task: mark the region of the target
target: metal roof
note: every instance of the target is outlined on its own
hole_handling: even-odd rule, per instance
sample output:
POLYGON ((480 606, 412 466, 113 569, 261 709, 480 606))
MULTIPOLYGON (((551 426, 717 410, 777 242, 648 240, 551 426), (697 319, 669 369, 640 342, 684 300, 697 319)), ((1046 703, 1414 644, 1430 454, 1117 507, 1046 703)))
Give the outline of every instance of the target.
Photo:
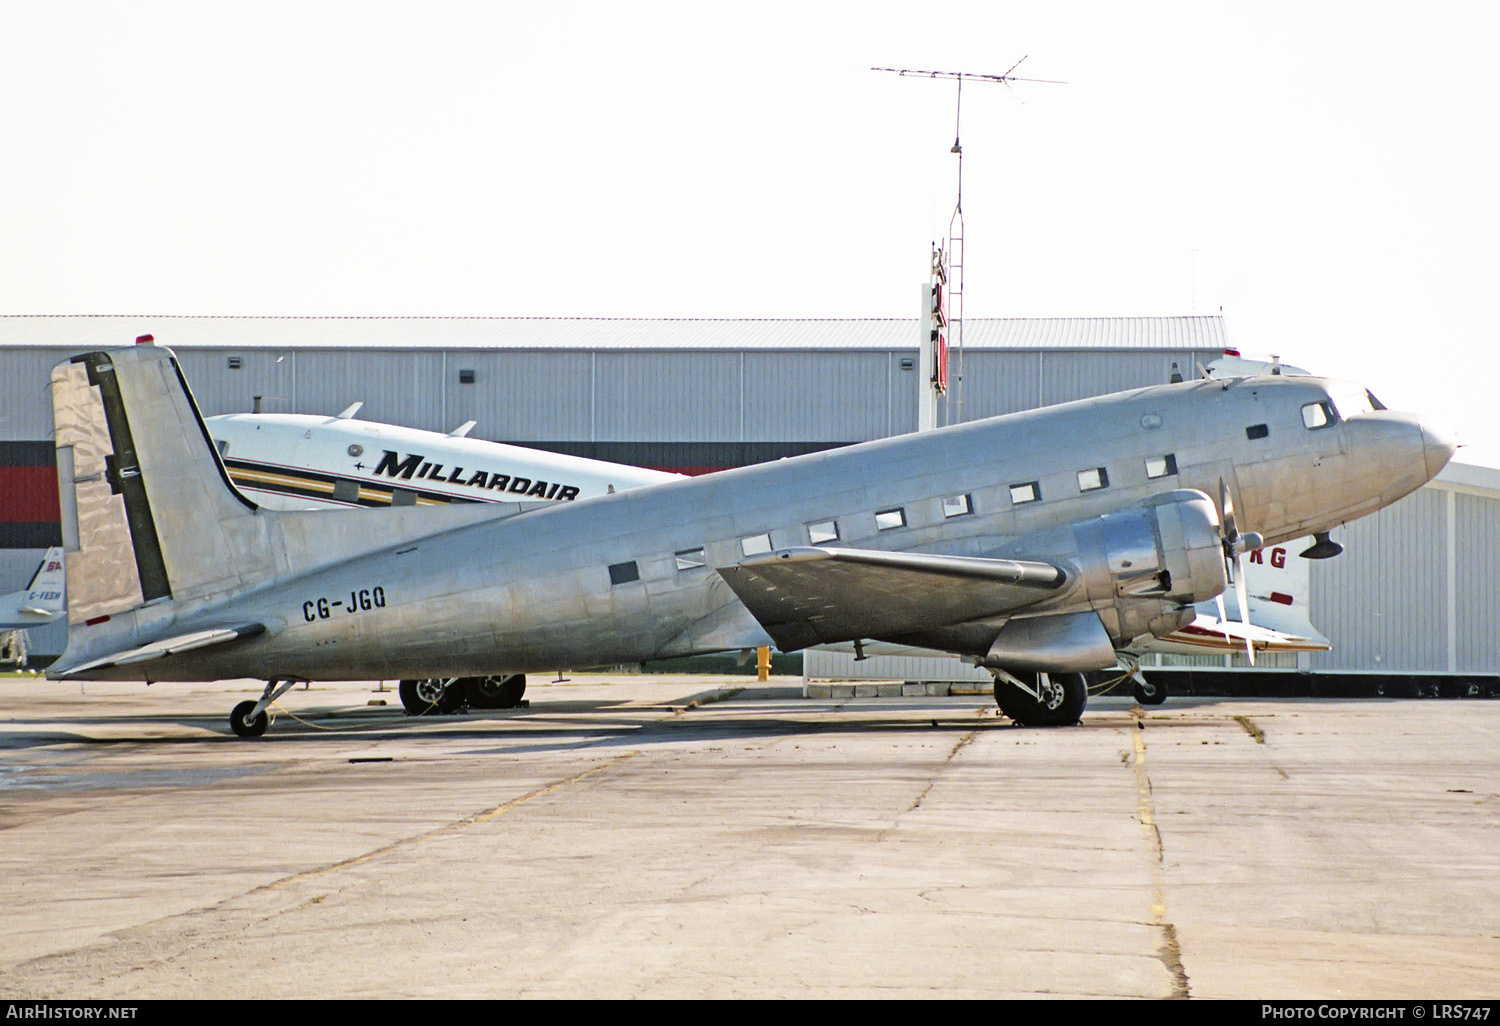
MULTIPOLYGON (((149 333, 162 345, 236 349, 255 348, 742 350, 801 350, 916 349, 918 319, 729 319, 509 317, 312 317, 95 315, 0 315, 0 346, 110 347, 129 344, 137 336, 149 333)), ((976 349, 1223 349, 1227 344, 1223 318, 1214 316, 1061 318, 971 318, 963 322, 963 346, 976 349)))

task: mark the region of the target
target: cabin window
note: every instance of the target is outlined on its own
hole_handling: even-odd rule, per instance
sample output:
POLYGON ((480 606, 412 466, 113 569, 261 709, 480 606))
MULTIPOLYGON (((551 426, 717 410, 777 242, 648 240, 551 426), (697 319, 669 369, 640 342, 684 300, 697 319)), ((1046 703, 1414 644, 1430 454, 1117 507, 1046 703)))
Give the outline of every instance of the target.
POLYGON ((807 525, 810 543, 816 545, 837 541, 839 537, 836 521, 828 520, 807 525))
POLYGON ((404 489, 397 489, 392 492, 391 504, 393 507, 406 506, 414 506, 417 502, 417 495, 415 491, 404 489))
POLYGON ((942 509, 945 519, 968 515, 973 512, 971 497, 967 494, 961 494, 944 497, 942 501, 942 509))
POLYGON ((360 488, 359 483, 353 480, 341 479, 334 482, 333 499, 337 501, 353 503, 358 501, 360 488))
POLYGON ((1081 492, 1098 490, 1108 487, 1109 483, 1107 470, 1103 466, 1079 471, 1077 475, 1078 485, 1081 492))
POLYGON ((743 555, 750 556, 770 552, 772 547, 769 533, 765 533, 741 538, 741 547, 743 555))
POLYGON ((1269 433, 1269 427, 1265 424, 1257 424, 1246 427, 1246 437, 1251 440, 1256 440, 1268 437, 1269 433))
POLYGON ((1331 424, 1336 417, 1327 400, 1306 404, 1301 408, 1302 421, 1307 429, 1317 429, 1331 424))
POLYGON ((1013 504, 1023 504, 1038 501, 1040 496, 1039 482, 1034 481, 1018 484, 1013 484, 1009 486, 1010 497, 1013 504))
POLYGON ((1176 475, 1178 471, 1175 454, 1165 454, 1161 456, 1146 458, 1145 463, 1147 477, 1153 479, 1176 475))
POLYGON ((704 567, 706 563, 705 551, 702 547, 688 550, 675 552, 676 570, 681 571, 704 567))
POLYGON ((608 566, 611 585, 618 585, 638 581, 640 577, 636 562, 630 561, 608 566))
POLYGON ((883 531, 903 527, 906 523, 904 509, 897 508, 876 512, 875 517, 877 531, 883 531))

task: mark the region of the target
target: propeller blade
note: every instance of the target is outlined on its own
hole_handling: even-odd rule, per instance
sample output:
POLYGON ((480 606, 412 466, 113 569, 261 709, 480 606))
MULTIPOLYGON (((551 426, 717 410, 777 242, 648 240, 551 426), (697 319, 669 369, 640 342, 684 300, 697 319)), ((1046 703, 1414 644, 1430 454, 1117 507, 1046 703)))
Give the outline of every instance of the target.
POLYGON ((1249 634, 1250 623, 1248 613, 1248 590, 1246 576, 1246 556, 1244 551, 1240 551, 1236 556, 1237 570, 1235 583, 1236 597, 1238 603, 1241 623, 1247 628, 1245 632, 1245 644, 1248 660, 1251 666, 1255 665, 1254 649, 1249 634))
POLYGON ((1222 477, 1219 482, 1220 488, 1220 507, 1222 511, 1222 531, 1226 546, 1226 556, 1238 537, 1238 532, 1233 501, 1225 481, 1222 477))
POLYGON ((1223 634, 1227 645, 1233 643, 1230 634, 1227 629, 1227 616, 1222 592, 1215 599, 1221 630, 1223 634))

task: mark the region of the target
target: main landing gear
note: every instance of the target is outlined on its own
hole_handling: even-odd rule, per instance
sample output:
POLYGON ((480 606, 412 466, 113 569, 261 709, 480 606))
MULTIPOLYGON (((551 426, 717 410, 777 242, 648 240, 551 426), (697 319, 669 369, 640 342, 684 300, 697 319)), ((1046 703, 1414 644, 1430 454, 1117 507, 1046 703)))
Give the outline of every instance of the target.
POLYGON ((448 714, 457 712, 466 706, 478 709, 495 709, 514 708, 520 705, 526 688, 526 677, 520 674, 478 677, 410 679, 400 681, 399 694, 407 715, 448 714))
POLYGON ((1058 673, 994 670, 994 696, 1001 712, 1021 726, 1074 726, 1079 720, 1087 702, 1087 689, 1084 675, 1076 673, 1058 673))

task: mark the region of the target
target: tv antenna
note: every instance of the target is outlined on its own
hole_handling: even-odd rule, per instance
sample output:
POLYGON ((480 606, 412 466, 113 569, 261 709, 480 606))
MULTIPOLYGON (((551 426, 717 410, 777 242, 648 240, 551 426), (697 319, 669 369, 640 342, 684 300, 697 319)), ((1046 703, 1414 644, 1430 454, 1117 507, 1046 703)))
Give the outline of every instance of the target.
POLYGON ((952 71, 886 68, 874 68, 870 70, 895 73, 903 77, 956 80, 955 140, 950 150, 957 158, 957 202, 949 225, 947 270, 951 281, 948 294, 949 321, 952 326, 951 344, 956 356, 953 417, 945 419, 950 423, 962 422, 963 390, 963 267, 964 261, 963 246, 961 114, 962 88, 964 80, 1000 83, 1009 88, 1013 82, 1045 84, 1068 84, 1061 81, 1017 77, 1012 74, 1029 55, 1021 58, 1003 74, 997 75, 952 71))

